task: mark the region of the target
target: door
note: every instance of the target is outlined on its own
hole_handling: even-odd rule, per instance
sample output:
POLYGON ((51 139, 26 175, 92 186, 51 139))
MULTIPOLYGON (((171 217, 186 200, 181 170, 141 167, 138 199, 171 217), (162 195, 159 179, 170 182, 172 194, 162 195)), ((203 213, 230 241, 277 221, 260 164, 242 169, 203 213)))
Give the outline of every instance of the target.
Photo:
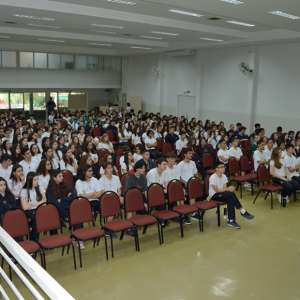
POLYGON ((189 121, 194 117, 196 117, 195 113, 196 109, 196 97, 194 96, 190 96, 178 95, 177 106, 177 116, 179 117, 183 116, 189 120, 189 121))

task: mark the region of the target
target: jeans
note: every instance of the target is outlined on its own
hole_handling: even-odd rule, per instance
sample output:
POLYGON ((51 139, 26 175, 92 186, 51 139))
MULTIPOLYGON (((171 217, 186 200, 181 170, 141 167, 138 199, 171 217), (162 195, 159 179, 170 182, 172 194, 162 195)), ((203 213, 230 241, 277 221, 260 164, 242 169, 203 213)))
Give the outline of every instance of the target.
POLYGON ((300 189, 300 186, 298 182, 294 180, 290 181, 291 182, 285 181, 284 180, 274 177, 273 178, 273 182, 277 184, 278 184, 283 187, 283 189, 282 196, 284 197, 288 196, 289 198, 295 191, 300 189))
POLYGON ((154 159, 155 160, 161 157, 162 157, 162 155, 158 150, 154 149, 150 150, 149 151, 151 159, 154 159))
POLYGON ((122 147, 126 145, 130 147, 131 147, 131 143, 129 142, 123 142, 123 140, 120 144, 119 142, 119 146, 122 147))
POLYGON ((242 206, 234 192, 233 192, 225 191, 227 192, 215 193, 211 198, 212 200, 221 201, 227 201, 228 215, 228 219, 230 220, 234 220, 235 218, 235 213, 234 208, 238 209, 242 208, 242 206))

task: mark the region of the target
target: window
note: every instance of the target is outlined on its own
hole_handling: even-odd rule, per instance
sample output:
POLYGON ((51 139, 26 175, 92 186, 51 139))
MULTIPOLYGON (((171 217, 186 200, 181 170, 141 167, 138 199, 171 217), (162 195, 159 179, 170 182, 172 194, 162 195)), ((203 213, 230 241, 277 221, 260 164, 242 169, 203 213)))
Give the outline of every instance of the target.
POLYGON ((21 93, 10 93, 10 101, 11 109, 23 109, 23 94, 21 93))
POLYGON ((69 93, 59 93, 59 107, 62 108, 64 107, 65 108, 69 107, 68 106, 68 99, 69 93))
POLYGON ((9 107, 9 94, 7 93, 0 93, 0 109, 7 109, 8 111, 9 107))
POLYGON ((61 68, 64 69, 73 69, 73 63, 74 65, 73 59, 73 55, 61 55, 61 68))
POLYGON ((1 61, 2 61, 1 58, 1 50, 0 53, 0 68, 2 66, 1 61))
POLYGON ((87 69, 90 70, 98 70, 98 57, 94 56, 88 56, 88 62, 87 69))
POLYGON ((86 64, 87 66, 86 60, 87 62, 87 57, 85 56, 79 55, 75 55, 75 69, 78 70, 86 70, 86 64))
POLYGON ((30 111, 30 93, 24 93, 24 111, 30 111))
POLYGON ((60 69, 60 54, 48 54, 48 68, 55 69, 60 69))
POLYGON ((116 58, 116 71, 121 71, 122 69, 122 58, 116 58))
POLYGON ((34 53, 34 68, 47 68, 47 53, 34 53))
POLYGON ((16 67, 16 52, 14 51, 2 51, 2 66, 5 67, 16 67))
POLYGON ((45 93, 33 93, 33 110, 46 110, 45 95, 45 93))
POLYGON ((23 68, 33 68, 33 52, 20 52, 20 67, 23 68))

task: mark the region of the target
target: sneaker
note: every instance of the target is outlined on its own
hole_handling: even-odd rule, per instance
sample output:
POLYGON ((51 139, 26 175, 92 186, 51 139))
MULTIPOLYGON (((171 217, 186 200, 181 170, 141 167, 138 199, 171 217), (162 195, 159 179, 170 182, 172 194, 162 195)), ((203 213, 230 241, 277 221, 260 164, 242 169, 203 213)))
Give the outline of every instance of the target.
POLYGON ((157 227, 158 225, 157 221, 156 223, 155 223, 151 225, 157 227))
POLYGON ((132 229, 128 229, 127 231, 126 229, 126 235, 131 235, 129 236, 135 237, 135 234, 133 230, 132 229))
POLYGON ((63 229, 67 228, 66 224, 62 221, 60 221, 61 227, 63 229))
POLYGON ((200 220, 200 218, 198 214, 192 214, 191 217, 191 219, 198 221, 200 220))
POLYGON ((191 221, 189 220, 188 216, 185 216, 183 220, 183 223, 189 225, 191 225, 191 221))
POLYGON ((247 187, 244 185, 245 190, 248 191, 252 192, 252 189, 248 187, 247 187))
POLYGON ((246 211, 243 215, 241 212, 241 216, 249 220, 254 218, 254 216, 250 214, 246 211))
POLYGON ((171 220, 175 222, 177 223, 180 223, 180 221, 178 217, 175 218, 171 220))
POLYGON ((165 220, 162 221, 162 226, 166 227, 167 226, 170 224, 168 220, 163 221, 165 220))
POLYGON ((286 196, 286 202, 290 202, 289 198, 290 197, 286 196))
POLYGON ((227 226, 228 226, 238 229, 242 228, 240 227, 242 226, 238 225, 235 221, 229 221, 228 219, 227 226))
POLYGON ((117 235, 113 233, 109 233, 108 231, 104 231, 105 238, 106 237, 110 237, 108 238, 112 237, 114 239, 118 238, 117 237, 117 235))
POLYGON ((251 184, 247 183, 248 184, 244 184, 244 187, 251 187, 251 184))
POLYGON ((82 250, 85 249, 84 243, 81 241, 80 240, 78 245, 78 243, 77 240, 73 239, 73 241, 72 241, 74 245, 78 246, 76 247, 80 246, 81 251, 82 250))
POLYGON ((280 204, 281 204, 281 194, 279 194, 281 193, 277 194, 278 199, 280 204))

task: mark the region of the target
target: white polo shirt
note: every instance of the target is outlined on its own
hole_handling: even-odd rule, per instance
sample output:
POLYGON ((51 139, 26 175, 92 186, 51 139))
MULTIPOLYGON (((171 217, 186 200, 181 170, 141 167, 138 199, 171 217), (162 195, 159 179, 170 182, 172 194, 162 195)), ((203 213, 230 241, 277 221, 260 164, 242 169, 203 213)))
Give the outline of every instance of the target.
POLYGON ((167 166, 166 171, 165 171, 167 174, 167 181, 170 181, 176 179, 176 180, 180 180, 180 173, 178 169, 177 165, 173 165, 173 168, 172 169, 167 166))
POLYGON ((231 157, 232 156, 233 156, 238 159, 242 156, 243 156, 243 154, 240 148, 238 146, 235 150, 234 147, 231 147, 229 151, 231 157))
POLYGON ((214 174, 210 176, 209 181, 209 196, 212 197, 216 192, 213 187, 213 185, 215 185, 219 188, 217 189, 223 189, 224 186, 228 181, 227 177, 226 177, 223 173, 221 178, 219 178, 217 174, 214 174))
POLYGON ((8 185, 8 187, 11 191, 12 189, 12 194, 15 195, 20 195, 20 193, 22 189, 23 185, 22 181, 16 182, 15 180, 13 183, 13 179, 9 179, 7 183, 8 185))
POLYGON ((25 177, 26 177, 29 172, 36 172, 38 165, 37 166, 36 161, 31 159, 31 162, 29 163, 24 160, 23 160, 19 163, 23 168, 23 173, 25 177))
POLYGON ((39 180, 39 186, 41 186, 45 189, 49 188, 48 187, 50 178, 50 174, 49 174, 45 176, 41 175, 38 176, 39 180))
POLYGON ((198 172, 194 161, 189 161, 191 162, 187 163, 183 161, 181 161, 177 166, 181 179, 187 182, 192 176, 193 178, 195 173, 196 175, 198 172))
POLYGON ((178 149, 179 150, 181 151, 186 145, 187 143, 185 140, 183 141, 180 139, 176 141, 175 146, 176 144, 177 155, 179 155, 178 149))
MULTIPOLYGON (((90 182, 80 180, 80 179, 77 180, 75 186, 77 191, 78 197, 83 191, 87 194, 94 193, 92 192, 97 192, 101 191, 100 187, 99 182, 96 178, 92 177, 90 181, 90 182)), ((100 200, 97 198, 95 199, 88 199, 89 201, 98 200, 100 200)))
POLYGON ((285 171, 285 167, 284 160, 282 159, 280 159, 280 163, 282 164, 280 169, 276 168, 274 164, 276 163, 272 160, 270 162, 270 166, 274 166, 274 173, 282 177, 286 177, 285 171))
POLYGON ((145 146, 146 150, 154 150, 155 148, 156 147, 152 147, 148 148, 146 144, 154 144, 156 143, 156 139, 153 137, 150 139, 148 136, 145 140, 145 146))
POLYGON ((294 155, 288 156, 287 154, 284 158, 284 162, 286 167, 287 172, 290 178, 294 177, 294 176, 298 177, 299 175, 299 174, 296 170, 292 172, 289 171, 288 167, 297 167, 295 166, 299 164, 298 163, 297 159, 294 155))
POLYGON ((99 184, 101 192, 102 191, 104 190, 105 192, 110 191, 112 191, 118 194, 118 188, 122 188, 119 177, 114 175, 112 175, 112 179, 110 181, 105 175, 99 179, 99 184))
POLYGON ((167 175, 166 171, 163 171, 160 176, 157 171, 157 168, 153 168, 148 172, 146 178, 147 176, 147 183, 148 187, 153 183, 157 183, 161 185, 165 188, 165 182, 168 181, 167 175))
POLYGON ((263 154, 264 160, 268 160, 271 159, 272 151, 274 149, 269 150, 267 147, 263 152, 263 154))
MULTIPOLYGON (((30 202, 39 202, 37 201, 37 197, 36 190, 29 190, 29 195, 30 199, 29 200, 28 198, 28 194, 27 189, 25 189, 23 188, 20 193, 20 198, 21 196, 25 197, 27 203, 30 200, 30 202)), ((41 194, 44 194, 45 192, 44 188, 41 186, 39 186, 39 190, 41 194)), ((30 210, 36 209, 36 207, 32 207, 30 210)), ((43 199, 38 199, 38 200, 42 200, 43 199)))
POLYGON ((13 165, 12 167, 12 165, 10 166, 6 169, 3 168, 1 164, 0 167, 0 177, 3 177, 6 181, 7 183, 11 175, 13 165))
POLYGON ((254 167, 255 172, 257 172, 257 169, 259 165, 258 161, 264 161, 264 153, 259 151, 260 150, 256 150, 253 155, 254 167))
MULTIPOLYGON (((129 137, 130 135, 125 128, 124 133, 124 137, 129 137)), ((124 142, 128 142, 131 140, 123 140, 119 139, 119 144, 126 143, 124 142)), ((121 133, 119 131, 118 136, 118 137, 122 137, 121 133)))
POLYGON ((229 150, 224 150, 220 149, 217 154, 221 162, 225 164, 228 164, 228 161, 224 162, 226 161, 221 161, 223 160, 219 157, 221 156, 225 158, 229 158, 230 156, 231 155, 229 150))

